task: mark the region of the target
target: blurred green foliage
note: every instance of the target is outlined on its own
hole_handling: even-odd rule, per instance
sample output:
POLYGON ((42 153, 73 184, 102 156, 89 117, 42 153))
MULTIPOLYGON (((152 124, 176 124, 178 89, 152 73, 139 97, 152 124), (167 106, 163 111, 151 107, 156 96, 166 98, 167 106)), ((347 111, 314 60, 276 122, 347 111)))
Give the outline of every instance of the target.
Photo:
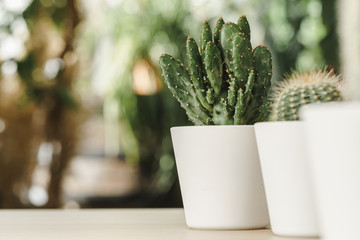
POLYGON ((275 63, 275 75, 274 80, 280 80, 285 74, 289 74, 293 68, 299 71, 305 71, 322 68, 329 65, 337 71, 339 68, 338 51, 337 53, 338 46, 336 30, 335 0, 328 1, 314 0, 274 0, 272 1, 262 1, 259 10, 259 15, 266 31, 266 38, 272 47, 275 63))
MULTIPOLYGON (((121 145, 128 163, 139 165, 142 190, 150 192, 154 195, 160 195, 169 191, 173 188, 177 179, 170 135, 170 127, 178 125, 185 125, 189 123, 183 110, 178 108, 178 104, 171 96, 169 91, 163 85, 157 63, 160 54, 169 49, 177 57, 184 55, 184 43, 187 37, 183 27, 185 19, 190 17, 186 6, 186 2, 179 0, 169 2, 160 0, 152 1, 137 0, 139 1, 125 1, 114 7, 105 10, 105 20, 106 24, 96 30, 96 35, 93 35, 86 24, 83 41, 92 44, 88 50, 94 51, 93 60, 104 66, 94 70, 99 72, 94 74, 100 76, 107 87, 104 96, 104 110, 105 118, 118 118, 121 125, 121 145), (119 107, 119 112, 109 110, 114 103, 119 107), (95 49, 104 43, 109 45, 104 48, 95 49), (150 88, 140 89, 144 84, 150 84, 150 88), (136 79, 139 73, 141 79, 136 79), (98 62, 97 57, 102 57, 98 62), (145 76, 141 75, 145 70, 145 76)), ((176 192, 178 201, 180 200, 180 194, 176 192)))

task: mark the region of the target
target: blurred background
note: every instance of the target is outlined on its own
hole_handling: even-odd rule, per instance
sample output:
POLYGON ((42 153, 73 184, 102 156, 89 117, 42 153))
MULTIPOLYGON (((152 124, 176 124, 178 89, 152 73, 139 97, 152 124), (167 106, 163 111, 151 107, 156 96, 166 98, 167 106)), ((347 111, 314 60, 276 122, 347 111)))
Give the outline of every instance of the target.
POLYGON ((246 14, 251 25, 253 45, 266 44, 273 54, 274 70, 273 82, 278 81, 293 70, 306 70, 328 66, 338 73, 339 67, 336 0, 166 0, 0 0, 0 208, 95 208, 118 207, 178 207, 182 206, 169 130, 172 126, 191 125, 184 112, 165 87, 158 66, 158 58, 163 53, 168 53, 177 58, 184 58, 185 41, 189 34, 198 40, 202 21, 207 18, 213 27, 220 15, 227 21, 236 21, 239 16, 246 14))

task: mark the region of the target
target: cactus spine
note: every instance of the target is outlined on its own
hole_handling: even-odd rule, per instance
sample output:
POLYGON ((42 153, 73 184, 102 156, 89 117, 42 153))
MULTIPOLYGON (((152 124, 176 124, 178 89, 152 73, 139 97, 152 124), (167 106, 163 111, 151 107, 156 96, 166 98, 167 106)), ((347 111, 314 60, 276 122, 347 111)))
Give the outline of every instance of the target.
POLYGON ((272 68, 272 60, 270 51, 263 45, 256 47, 253 51, 250 41, 250 28, 246 16, 241 16, 236 24, 229 22, 225 23, 221 17, 218 19, 213 35, 208 22, 204 21, 198 46, 192 37, 188 37, 186 44, 187 58, 187 68, 178 60, 167 54, 163 54, 160 58, 160 65, 167 85, 174 96, 185 110, 190 120, 197 125, 213 125, 251 124, 264 120, 267 104, 267 95, 271 84, 272 68))
POLYGON ((301 106, 311 103, 315 103, 335 101, 341 101, 343 98, 340 88, 340 77, 335 75, 332 71, 330 72, 323 70, 321 71, 317 71, 299 74, 295 72, 291 75, 283 82, 282 82, 275 87, 274 96, 272 97, 274 101, 272 107, 271 119, 277 121, 288 121, 299 120, 299 116, 298 113, 301 106))

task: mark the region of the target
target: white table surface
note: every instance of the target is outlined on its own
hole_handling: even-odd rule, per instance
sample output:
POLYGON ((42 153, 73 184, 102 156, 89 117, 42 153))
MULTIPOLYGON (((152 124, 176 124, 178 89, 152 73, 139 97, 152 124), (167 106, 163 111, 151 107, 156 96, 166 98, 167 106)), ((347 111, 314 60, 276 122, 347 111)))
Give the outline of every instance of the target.
MULTIPOLYGON (((278 237, 273 235, 270 230, 234 231, 209 231, 188 229, 185 224, 184 213, 182 209, 111 209, 105 210, 95 209, 81 210, 0 210, 0 240, 33 240, 38 239, 45 240, 56 240, 60 239, 69 240, 89 240, 96 239, 103 240, 107 239, 126 240, 236 240, 302 240, 302 238, 298 238, 278 237)), ((303 238, 307 240, 313 240, 310 238, 303 238)))

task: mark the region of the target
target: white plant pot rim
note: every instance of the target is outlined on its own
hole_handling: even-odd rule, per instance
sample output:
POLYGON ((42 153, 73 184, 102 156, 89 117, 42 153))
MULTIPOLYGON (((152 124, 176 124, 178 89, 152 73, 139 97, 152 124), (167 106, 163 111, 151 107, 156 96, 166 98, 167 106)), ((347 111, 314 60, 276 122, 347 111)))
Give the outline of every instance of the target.
POLYGON ((203 125, 199 126, 193 125, 195 126, 176 126, 169 128, 172 129, 178 129, 195 128, 235 128, 252 128, 255 126, 253 125, 203 125))
POLYGON ((303 121, 298 120, 296 121, 274 121, 260 122, 254 124, 256 125, 301 125, 305 122, 303 121))

